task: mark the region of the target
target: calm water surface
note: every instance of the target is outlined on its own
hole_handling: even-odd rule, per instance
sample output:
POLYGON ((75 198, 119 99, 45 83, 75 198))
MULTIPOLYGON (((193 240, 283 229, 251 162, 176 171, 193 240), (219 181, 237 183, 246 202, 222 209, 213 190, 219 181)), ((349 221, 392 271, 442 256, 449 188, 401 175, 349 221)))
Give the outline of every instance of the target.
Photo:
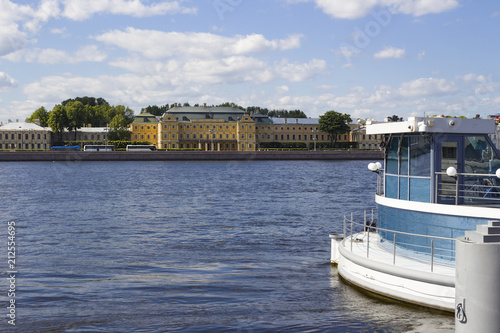
POLYGON ((268 332, 453 332, 453 318, 417 308, 406 307, 369 297, 344 283, 329 262, 330 232, 340 232, 342 215, 352 210, 373 205, 376 178, 366 169, 367 161, 332 162, 313 161, 307 162, 250 161, 246 162, 115 162, 0 163, 0 192, 1 208, 0 235, 4 250, 1 274, 7 278, 7 222, 16 221, 16 327, 7 324, 8 282, 3 278, 0 292, 3 311, 0 331, 38 332, 268 332))

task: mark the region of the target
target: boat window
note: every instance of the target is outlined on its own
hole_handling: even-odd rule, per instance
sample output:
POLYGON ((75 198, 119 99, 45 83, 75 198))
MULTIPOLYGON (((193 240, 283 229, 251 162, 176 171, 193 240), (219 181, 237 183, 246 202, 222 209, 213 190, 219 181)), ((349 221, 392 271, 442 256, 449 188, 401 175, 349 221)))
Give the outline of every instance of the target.
POLYGON ((499 167, 500 169, 500 160, 490 145, 488 140, 483 136, 469 136, 465 138, 465 160, 464 167, 465 165, 464 173, 494 174, 499 167))
POLYGON ((420 136, 414 136, 410 138, 410 175, 413 176, 426 177, 430 177, 431 155, 431 146, 430 141, 428 137, 420 136))
POLYGON ((398 153, 399 141, 399 137, 392 137, 389 141, 388 145, 387 156, 387 160, 386 173, 389 174, 393 174, 397 175, 398 173, 398 168, 399 160, 398 153))
POLYGON ((401 140, 401 144, 399 148, 399 155, 401 156, 400 175, 408 175, 408 137, 404 136, 401 140))

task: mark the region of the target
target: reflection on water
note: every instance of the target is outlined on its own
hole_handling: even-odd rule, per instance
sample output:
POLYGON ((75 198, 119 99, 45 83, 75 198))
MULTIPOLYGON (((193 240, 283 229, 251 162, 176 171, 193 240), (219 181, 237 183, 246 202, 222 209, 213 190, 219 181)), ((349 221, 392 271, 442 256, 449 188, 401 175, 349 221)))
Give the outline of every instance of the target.
MULTIPOLYGON (((190 332, 263 332, 267 331, 324 332, 451 332, 454 318, 420 309, 406 307, 367 296, 343 282, 329 262, 330 232, 340 232, 343 214, 359 207, 372 205, 376 180, 364 161, 336 162, 171 162, 3 163, 0 177, 4 224, 13 219, 18 227, 17 241, 18 265, 17 332, 152 332, 167 331, 190 332)), ((6 238, 7 227, 0 229, 0 237, 6 238)))

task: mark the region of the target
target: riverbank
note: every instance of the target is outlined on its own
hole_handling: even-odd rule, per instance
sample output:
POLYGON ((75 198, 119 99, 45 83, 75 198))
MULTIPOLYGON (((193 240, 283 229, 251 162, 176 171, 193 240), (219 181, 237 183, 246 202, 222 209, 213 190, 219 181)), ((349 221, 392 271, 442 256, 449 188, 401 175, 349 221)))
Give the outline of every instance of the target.
POLYGON ((372 151, 356 150, 346 151, 340 150, 338 151, 256 151, 250 152, 212 151, 187 151, 165 152, 128 152, 124 151, 100 152, 68 151, 70 152, 52 151, 4 151, 0 152, 0 162, 21 162, 44 161, 224 161, 267 160, 379 160, 383 158, 381 151, 372 151))

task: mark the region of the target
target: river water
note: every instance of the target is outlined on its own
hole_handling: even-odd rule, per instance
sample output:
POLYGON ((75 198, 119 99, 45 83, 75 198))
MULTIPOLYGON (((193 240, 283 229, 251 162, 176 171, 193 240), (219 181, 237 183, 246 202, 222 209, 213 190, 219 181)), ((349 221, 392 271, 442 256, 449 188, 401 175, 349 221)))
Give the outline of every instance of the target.
POLYGON ((3 240, 1 299, 3 311, 0 331, 43 332, 452 332, 454 319, 449 316, 370 297, 345 283, 329 263, 330 232, 341 232, 342 216, 350 211, 373 205, 376 177, 366 169, 367 161, 249 161, 245 162, 44 162, 0 163, 0 194, 1 206, 0 236, 3 240), (8 223, 15 221, 15 298, 8 296, 9 285, 7 259, 8 223), (15 299, 15 326, 8 323, 9 303, 15 299))

